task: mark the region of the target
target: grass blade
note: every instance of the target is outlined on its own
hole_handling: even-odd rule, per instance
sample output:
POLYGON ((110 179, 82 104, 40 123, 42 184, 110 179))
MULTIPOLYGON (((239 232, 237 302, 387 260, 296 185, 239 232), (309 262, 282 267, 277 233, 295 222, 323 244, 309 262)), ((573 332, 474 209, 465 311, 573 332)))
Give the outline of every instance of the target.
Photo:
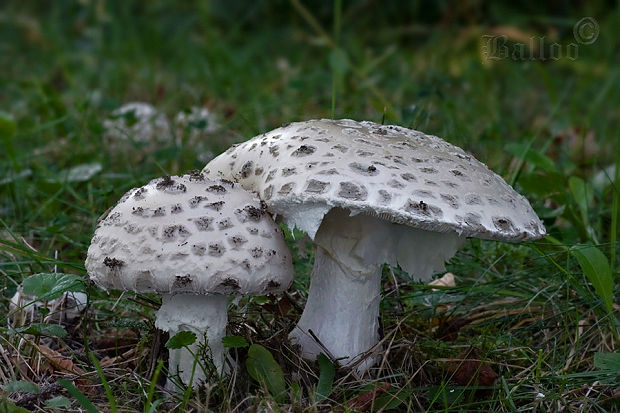
POLYGON ((600 370, 610 370, 620 374, 620 353, 603 353, 599 352, 594 354, 594 367, 600 370))
POLYGON ((107 398, 110 405, 110 410, 112 413, 116 413, 118 412, 115 399, 110 387, 106 379, 103 371, 97 359, 93 353, 89 353, 90 358, 98 373, 104 387, 107 398))
POLYGON ((83 408, 89 413, 99 413, 98 409, 94 406, 87 396, 82 393, 72 382, 66 379, 59 379, 58 382, 61 386, 65 388, 70 395, 74 397, 83 408))
POLYGON ((152 402, 156 384, 160 373, 163 367, 163 360, 159 360, 155 370, 148 389, 147 396, 144 407, 144 412, 147 413, 151 411, 159 404, 159 400, 152 402))

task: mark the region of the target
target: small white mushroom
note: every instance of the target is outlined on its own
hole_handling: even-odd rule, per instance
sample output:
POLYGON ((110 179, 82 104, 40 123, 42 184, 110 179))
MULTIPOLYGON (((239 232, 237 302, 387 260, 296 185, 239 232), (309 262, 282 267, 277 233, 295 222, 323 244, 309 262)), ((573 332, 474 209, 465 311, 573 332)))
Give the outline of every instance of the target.
POLYGON ((10 317, 9 322, 11 326, 16 327, 21 326, 35 322, 40 319, 40 309, 44 308, 50 312, 44 317, 43 321, 47 323, 51 321, 59 323, 72 321, 79 317, 84 310, 88 299, 86 294, 82 292, 65 292, 60 297, 46 301, 39 300, 35 297, 23 293, 23 289, 20 285, 18 289, 9 302, 9 309, 10 317))
MULTIPOLYGON (((399 265, 412 275, 425 280, 444 268, 442 264, 454 254, 466 237, 511 241, 535 239, 545 235, 545 229, 526 199, 517 193, 500 177, 463 150, 436 137, 403 127, 350 120, 327 120, 323 119, 289 124, 235 146, 213 160, 204 169, 205 173, 239 181, 244 188, 258 191, 271 212, 282 219, 287 225, 304 231, 315 241, 316 253, 307 305, 290 339, 301 345, 304 356, 313 357, 323 351, 321 345, 337 358, 345 358, 344 364, 354 364, 377 343, 381 270, 383 264, 399 265)), ((372 358, 367 358, 357 368, 362 371, 374 363, 372 358)))
POLYGON ((164 143, 169 143, 173 140, 169 122, 165 114, 159 111, 153 106, 147 103, 139 102, 131 102, 123 105, 119 108, 113 111, 110 117, 103 122, 104 130, 104 138, 111 142, 120 141, 131 141, 145 143, 151 143, 155 142, 164 143))
MULTIPOLYGON (((86 267, 91 279, 101 288, 162 293, 162 305, 156 315, 156 326, 172 335, 184 330, 195 332, 199 340, 190 347, 195 354, 204 343, 205 331, 212 361, 218 372, 222 372, 225 353, 221 340, 224 335, 227 321, 227 295, 265 294, 286 290, 292 281, 291 257, 280 228, 264 210, 257 196, 228 181, 222 180, 214 181, 197 172, 189 175, 159 178, 142 187, 128 191, 97 227, 88 251, 86 267)), ((169 368, 173 375, 177 373, 185 384, 189 382, 194 358, 185 349, 171 350, 169 368)), ((196 386, 205 379, 205 372, 198 368, 193 382, 196 386)))

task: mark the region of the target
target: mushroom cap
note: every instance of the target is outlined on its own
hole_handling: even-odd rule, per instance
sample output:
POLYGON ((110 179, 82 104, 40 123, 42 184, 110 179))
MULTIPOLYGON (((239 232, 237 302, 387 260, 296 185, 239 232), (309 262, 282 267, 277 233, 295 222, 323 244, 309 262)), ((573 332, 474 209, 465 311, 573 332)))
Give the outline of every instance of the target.
POLYGON ((98 225, 88 251, 86 268, 92 280, 103 289, 123 289, 141 292, 177 293, 261 294, 284 290, 291 284, 293 271, 290 254, 284 240, 282 230, 265 210, 257 196, 228 181, 207 179, 201 172, 187 175, 159 178, 142 187, 129 190, 98 225))
POLYGON ((131 102, 125 104, 113 111, 109 119, 104 120, 103 125, 105 130, 104 134, 106 138, 116 140, 126 140, 130 138, 137 142, 152 142, 154 141, 167 142, 172 140, 172 136, 169 122, 165 114, 157 110, 154 106, 147 103, 139 102, 131 102))
POLYGON ((536 239, 545 235, 545 229, 527 200, 485 165, 461 149, 437 137, 403 127, 364 121, 322 119, 289 124, 235 146, 211 161, 204 169, 205 173, 239 181, 244 188, 257 191, 272 213, 282 216, 287 224, 304 230, 313 238, 325 214, 333 207, 348 208, 352 215, 362 213, 421 229, 440 232, 455 232, 459 235, 493 240, 516 241, 536 239))

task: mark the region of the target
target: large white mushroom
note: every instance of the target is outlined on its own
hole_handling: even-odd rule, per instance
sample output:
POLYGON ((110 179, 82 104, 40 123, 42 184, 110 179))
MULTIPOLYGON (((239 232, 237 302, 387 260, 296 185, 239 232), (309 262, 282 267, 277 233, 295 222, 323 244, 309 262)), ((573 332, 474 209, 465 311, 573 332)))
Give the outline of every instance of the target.
MULTIPOLYGON (((411 275, 426 280, 443 269, 444 262, 452 256, 467 237, 509 241, 519 241, 540 238, 545 234, 545 229, 525 198, 517 193, 500 177, 463 150, 440 139, 411 129, 350 120, 313 120, 286 125, 233 147, 209 163, 203 170, 209 174, 239 181, 244 188, 258 191, 270 211, 280 217, 289 226, 305 231, 315 242, 316 252, 307 305, 290 339, 300 345, 305 356, 311 358, 324 351, 322 346, 346 365, 355 363, 377 344, 382 264, 399 265, 411 275)), ((358 369, 362 371, 374 363, 371 356, 359 364, 358 369)))
MULTIPOLYGON (((153 180, 145 186, 128 191, 97 227, 86 260, 86 268, 92 280, 101 288, 162 293, 162 305, 156 315, 156 326, 172 335, 184 330, 195 332, 199 340, 189 348, 196 354, 204 343, 205 332, 212 361, 218 372, 222 371, 225 354, 222 342, 227 322, 227 295, 265 294, 282 291, 290 285, 293 273, 290 254, 286 246, 281 229, 264 210, 256 195, 244 190, 240 186, 224 180, 214 181, 197 172, 180 177, 166 177, 153 180)), ((173 375, 178 373, 183 382, 189 384, 194 358, 185 348, 170 351, 169 369, 173 375)), ((205 379, 205 372, 197 368, 193 383, 197 385, 205 379)))

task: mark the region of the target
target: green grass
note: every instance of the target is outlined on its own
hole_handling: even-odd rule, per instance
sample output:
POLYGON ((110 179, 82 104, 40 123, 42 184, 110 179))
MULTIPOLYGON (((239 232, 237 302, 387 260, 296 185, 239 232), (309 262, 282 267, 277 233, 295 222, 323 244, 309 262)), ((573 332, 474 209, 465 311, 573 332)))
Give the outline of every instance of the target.
MULTIPOLYGON (((618 352, 618 302, 609 307, 601 295, 619 296, 618 239, 619 172, 608 168, 620 162, 620 59, 618 53, 619 10, 594 1, 562 11, 527 1, 520 10, 505 3, 422 6, 413 1, 403 10, 393 4, 365 3, 257 2, 244 8, 230 2, 102 1, 36 3, 9 1, 0 11, 0 280, 0 314, 9 314, 9 302, 22 280, 34 274, 55 272, 85 275, 84 258, 98 218, 128 190, 158 176, 203 168, 187 130, 177 144, 113 146, 103 139, 103 121, 122 103, 139 100, 151 103, 170 117, 190 106, 205 106, 218 116, 221 127, 199 143, 215 154, 238 142, 291 121, 331 116, 398 124, 436 134, 474 154, 526 196, 545 223, 550 236, 535 243, 519 245, 470 240, 447 266, 456 276, 456 286, 433 290, 395 268, 393 276, 385 269, 381 318, 386 358, 364 378, 337 368, 329 396, 315 390, 327 367, 301 360, 285 339, 304 307, 312 256, 302 241, 287 239, 295 252, 296 282, 282 299, 245 298, 230 307, 228 332, 269 350, 282 370, 289 394, 275 398, 245 370, 248 346, 230 349, 238 364, 237 374, 191 394, 188 405, 195 410, 243 411, 250 408, 307 410, 346 409, 359 396, 384 385, 367 409, 398 405, 395 411, 612 411, 618 408, 618 371, 594 364, 595 354, 618 352), (481 60, 482 37, 503 26, 565 45, 573 41, 573 25, 583 16, 595 16, 601 29, 597 41, 580 47, 578 58, 553 61, 481 60), (472 349, 500 377, 492 384, 457 379, 454 369, 472 349), (102 169, 83 179, 67 180, 67 169, 84 164, 99 164, 102 169), (589 271, 578 259, 579 252, 594 244, 602 253, 589 271), (607 263, 613 291, 596 285, 607 263)), ((67 396, 76 408, 127 411, 172 411, 183 403, 182 395, 169 395, 163 387, 167 342, 154 327, 154 313, 159 304, 156 296, 102 291, 89 284, 88 312, 64 324, 65 337, 30 336, 8 329, 5 317, 0 315, 0 386, 22 379, 35 383, 39 392, 0 390, 0 411, 6 398, 24 408, 54 411, 53 398, 67 396), (49 362, 37 363, 41 344, 52 348, 80 369, 49 369, 49 362)), ((33 323, 43 322, 44 314, 35 313, 33 323)))

